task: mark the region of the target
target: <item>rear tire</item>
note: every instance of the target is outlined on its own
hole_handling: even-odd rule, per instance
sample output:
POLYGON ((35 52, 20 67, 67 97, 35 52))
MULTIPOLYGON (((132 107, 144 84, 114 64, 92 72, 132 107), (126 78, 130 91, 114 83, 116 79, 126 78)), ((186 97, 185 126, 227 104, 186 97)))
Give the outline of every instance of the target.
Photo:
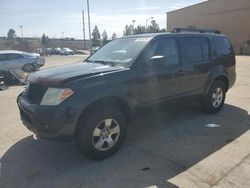
POLYGON ((76 133, 76 143, 79 149, 84 155, 90 159, 95 160, 101 160, 106 158, 114 154, 120 147, 124 141, 126 133, 127 123, 125 118, 123 114, 118 109, 114 108, 106 108, 104 109, 97 109, 93 110, 83 117, 81 119, 79 122, 76 133))
POLYGON ((201 104, 201 106, 204 112, 211 114, 218 113, 222 108, 223 107, 226 96, 226 89, 225 85, 222 81, 218 80, 215 80, 209 90, 206 96, 202 99, 201 104))

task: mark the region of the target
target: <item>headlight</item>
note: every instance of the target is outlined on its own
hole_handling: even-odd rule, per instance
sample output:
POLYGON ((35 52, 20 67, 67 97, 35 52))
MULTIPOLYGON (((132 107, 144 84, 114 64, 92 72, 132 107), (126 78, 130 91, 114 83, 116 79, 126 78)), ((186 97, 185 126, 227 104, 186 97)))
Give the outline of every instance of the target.
POLYGON ((48 88, 45 94, 42 99, 41 104, 42 105, 54 106, 59 104, 65 100, 69 97, 75 93, 70 89, 68 88, 48 88))

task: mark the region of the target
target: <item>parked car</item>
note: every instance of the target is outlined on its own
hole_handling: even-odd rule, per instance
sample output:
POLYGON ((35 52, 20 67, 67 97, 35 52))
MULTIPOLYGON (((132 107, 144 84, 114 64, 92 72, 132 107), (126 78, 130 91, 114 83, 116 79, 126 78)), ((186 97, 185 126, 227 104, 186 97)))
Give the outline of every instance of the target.
POLYGON ((92 47, 91 54, 93 54, 94 53, 100 49, 100 47, 96 46, 94 47, 92 47))
POLYGON ((39 56, 41 55, 34 53, 29 53, 18 51, 10 50, 3 50, 5 51, 0 51, 0 71, 4 71, 8 72, 11 70, 16 69, 20 69, 24 71, 29 73, 32 72, 41 67, 44 66, 45 62, 45 59, 39 56))
POLYGON ((45 47, 44 52, 46 56, 51 55, 52 55, 52 49, 50 48, 46 48, 45 47))
POLYGON ((51 55, 62 55, 63 54, 61 48, 53 48, 51 51, 51 55))
POLYGON ((45 55, 44 54, 44 53, 43 49, 39 48, 37 48, 35 52, 36 53, 40 55, 41 56, 45 55))
POLYGON ((131 121, 132 113, 142 108, 157 104, 167 105, 169 101, 177 101, 183 99, 193 99, 199 101, 203 110, 211 114, 219 112, 223 106, 227 92, 233 85, 236 79, 234 51, 230 41, 225 35, 202 30, 190 30, 186 32, 182 32, 136 35, 114 40, 101 48, 84 62, 37 72, 28 77, 28 88, 20 94, 17 100, 23 124, 40 137, 57 139, 67 137, 74 138, 81 152, 91 159, 103 159, 113 154, 119 149, 125 138, 127 125, 131 121))
POLYGON ((61 53, 64 55, 74 55, 74 51, 68 48, 62 48, 61 53))

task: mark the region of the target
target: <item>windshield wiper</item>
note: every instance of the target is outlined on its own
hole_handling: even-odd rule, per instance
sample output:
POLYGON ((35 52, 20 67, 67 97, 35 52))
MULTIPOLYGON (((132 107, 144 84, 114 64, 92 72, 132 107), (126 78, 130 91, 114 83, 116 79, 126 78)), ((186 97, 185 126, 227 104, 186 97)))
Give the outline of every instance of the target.
POLYGON ((110 64, 108 65, 114 66, 114 63, 112 62, 100 60, 85 60, 88 62, 96 63, 100 63, 104 65, 110 64))

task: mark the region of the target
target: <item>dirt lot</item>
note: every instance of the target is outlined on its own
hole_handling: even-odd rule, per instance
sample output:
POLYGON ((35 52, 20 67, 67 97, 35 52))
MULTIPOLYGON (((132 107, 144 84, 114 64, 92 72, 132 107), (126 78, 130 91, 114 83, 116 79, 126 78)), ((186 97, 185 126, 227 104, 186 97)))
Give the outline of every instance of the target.
MULTIPOLYGON (((133 121, 129 128, 127 140, 125 144, 117 154, 110 158, 103 161, 94 162, 87 159, 81 155, 72 143, 62 143, 34 138, 32 133, 27 130, 21 123, 16 103, 16 97, 25 88, 21 86, 12 87, 4 91, 0 91, 0 112, 1 116, 0 127, 0 188, 11 187, 84 187, 117 187, 121 188, 130 187, 206 187, 250 187, 250 115, 250 57, 237 57, 237 82, 233 89, 228 92, 225 108, 217 115, 208 115, 200 112, 198 105, 193 103, 167 107, 165 110, 147 112, 143 113, 133 121), (221 126, 217 128, 210 128, 203 126, 209 123, 214 123, 221 126)), ((59 57, 48 57, 46 68, 79 61, 87 57, 81 56, 59 57)))

